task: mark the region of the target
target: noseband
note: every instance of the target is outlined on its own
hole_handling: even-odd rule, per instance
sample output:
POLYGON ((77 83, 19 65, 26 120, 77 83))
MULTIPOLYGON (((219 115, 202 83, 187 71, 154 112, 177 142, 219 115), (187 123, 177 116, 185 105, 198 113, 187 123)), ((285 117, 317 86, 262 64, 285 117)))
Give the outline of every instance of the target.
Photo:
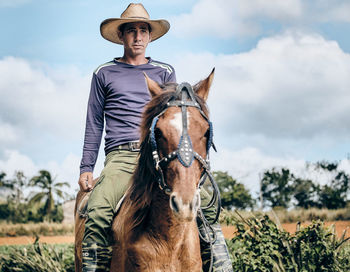
POLYGON ((159 114, 153 118, 150 130, 150 140, 152 151, 153 163, 158 175, 158 180, 159 186, 166 194, 170 194, 172 190, 171 189, 166 182, 164 178, 163 169, 173 160, 178 159, 181 164, 186 168, 190 167, 195 159, 199 162, 203 169, 197 189, 200 189, 207 177, 208 177, 213 189, 213 196, 207 207, 202 207, 202 209, 206 209, 212 206, 217 202, 218 207, 215 221, 218 219, 221 207, 220 194, 216 183, 210 171, 209 150, 212 146, 216 152, 215 146, 213 143, 213 129, 212 124, 197 101, 192 87, 190 84, 185 82, 178 85, 176 89, 175 96, 168 101, 164 110, 159 114), (159 119, 169 107, 180 107, 182 116, 182 134, 177 149, 160 159, 155 133, 155 128, 159 119), (205 159, 195 151, 194 152, 191 139, 188 133, 187 114, 187 107, 192 107, 197 108, 209 125, 209 135, 206 149, 207 153, 205 159))

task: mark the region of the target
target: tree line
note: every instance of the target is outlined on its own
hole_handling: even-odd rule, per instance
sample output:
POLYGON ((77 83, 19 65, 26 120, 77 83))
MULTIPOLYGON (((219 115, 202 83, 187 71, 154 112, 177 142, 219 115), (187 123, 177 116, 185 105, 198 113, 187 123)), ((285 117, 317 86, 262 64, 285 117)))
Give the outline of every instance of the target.
POLYGON ((56 182, 49 171, 45 170, 40 170, 38 174, 30 178, 27 178, 22 171, 16 171, 13 178, 7 178, 6 173, 0 171, 0 191, 1 195, 0 208, 0 220, 4 220, 16 223, 24 223, 29 221, 36 222, 50 221, 51 222, 61 222, 63 218, 62 202, 70 197, 63 189, 70 187, 68 182, 56 182))
MULTIPOLYGON (((337 209, 346 207, 349 201, 350 186, 349 188, 350 175, 341 170, 340 171, 338 162, 332 162, 322 161, 310 165, 314 172, 320 171, 327 175, 328 180, 325 184, 321 185, 319 181, 308 178, 299 177, 286 168, 272 168, 263 172, 260 182, 260 192, 256 192, 258 196, 254 198, 250 191, 241 183, 235 179, 226 172, 220 171, 214 171, 213 175, 218 185, 221 196, 222 206, 227 209, 252 209, 263 206, 263 208, 271 208, 280 207, 285 208, 296 207, 308 209, 309 208, 320 208, 337 209)), ((63 190, 70 187, 68 182, 56 182, 49 171, 45 170, 41 170, 37 175, 30 178, 27 178, 22 171, 16 171, 13 178, 7 178, 6 173, 0 171, 0 220, 5 220, 17 223, 22 223, 30 221, 37 222, 48 221, 59 222, 63 220, 62 201, 74 198, 63 190)))
POLYGON ((273 208, 278 207, 286 208, 295 207, 308 209, 309 208, 318 208, 337 209, 346 207, 349 200, 350 187, 349 186, 350 176, 339 168, 339 163, 323 161, 312 164, 307 164, 308 168, 312 168, 314 173, 320 173, 328 177, 325 184, 321 185, 319 180, 315 180, 311 178, 305 178, 299 177, 286 168, 272 168, 263 172, 260 182, 260 192, 257 192, 259 196, 254 198, 244 185, 231 177, 227 172, 218 171, 214 172, 214 176, 220 190, 222 202, 222 206, 228 209, 238 208, 239 209, 256 208, 257 206, 265 208, 269 207, 273 208))

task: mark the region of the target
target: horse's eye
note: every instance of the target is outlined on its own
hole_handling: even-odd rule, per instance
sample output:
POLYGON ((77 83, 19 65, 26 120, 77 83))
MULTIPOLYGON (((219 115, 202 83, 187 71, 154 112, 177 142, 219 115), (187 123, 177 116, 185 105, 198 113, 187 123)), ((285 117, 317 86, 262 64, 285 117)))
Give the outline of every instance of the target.
POLYGON ((155 137, 158 139, 162 137, 163 135, 160 129, 159 128, 155 128, 155 137))
POLYGON ((210 130, 208 129, 204 135, 204 137, 208 139, 210 135, 210 130))

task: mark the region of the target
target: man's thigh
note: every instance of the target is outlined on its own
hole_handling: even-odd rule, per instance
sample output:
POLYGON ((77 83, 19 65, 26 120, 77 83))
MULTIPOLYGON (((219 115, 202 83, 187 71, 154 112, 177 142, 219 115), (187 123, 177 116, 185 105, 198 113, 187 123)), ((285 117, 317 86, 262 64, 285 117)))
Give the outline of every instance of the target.
POLYGON ((125 151, 121 150, 122 151, 115 151, 107 155, 104 169, 102 171, 100 177, 93 190, 89 199, 88 210, 96 207, 105 207, 109 206, 115 211, 116 206, 120 200, 123 196, 127 189, 131 178, 135 169, 138 153, 136 152, 125 151))

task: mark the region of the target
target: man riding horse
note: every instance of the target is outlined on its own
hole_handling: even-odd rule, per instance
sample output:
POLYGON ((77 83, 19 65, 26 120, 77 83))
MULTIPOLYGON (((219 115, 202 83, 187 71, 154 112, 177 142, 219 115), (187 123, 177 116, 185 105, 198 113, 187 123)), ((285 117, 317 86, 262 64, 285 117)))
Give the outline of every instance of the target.
MULTIPOLYGON (((92 191, 88 201, 87 216, 82 248, 83 264, 83 271, 109 271, 112 249, 113 238, 111 231, 111 225, 119 202, 126 191, 137 162, 139 147, 139 127, 142 113, 145 106, 150 100, 150 95, 146 83, 144 73, 150 78, 160 84, 176 81, 174 68, 168 64, 156 61, 144 55, 148 44, 166 34, 170 27, 167 20, 151 20, 142 4, 130 4, 120 17, 108 19, 102 22, 100 28, 102 37, 110 41, 124 46, 123 56, 99 66, 93 74, 87 112, 86 125, 83 152, 80 168, 79 186, 82 191, 92 191), (105 148, 106 157, 103 169, 95 186, 93 186, 93 171, 97 158, 105 121, 106 125, 105 148)), ((203 242, 201 247, 204 272, 209 268, 210 251, 213 255, 213 271, 233 271, 227 249, 219 224, 215 222, 211 227, 216 233, 216 239, 212 245, 203 242)), ((204 215, 208 218, 215 217, 215 208, 204 210, 204 215)), ((202 188, 201 197, 204 202, 208 202, 208 195, 202 188)))

